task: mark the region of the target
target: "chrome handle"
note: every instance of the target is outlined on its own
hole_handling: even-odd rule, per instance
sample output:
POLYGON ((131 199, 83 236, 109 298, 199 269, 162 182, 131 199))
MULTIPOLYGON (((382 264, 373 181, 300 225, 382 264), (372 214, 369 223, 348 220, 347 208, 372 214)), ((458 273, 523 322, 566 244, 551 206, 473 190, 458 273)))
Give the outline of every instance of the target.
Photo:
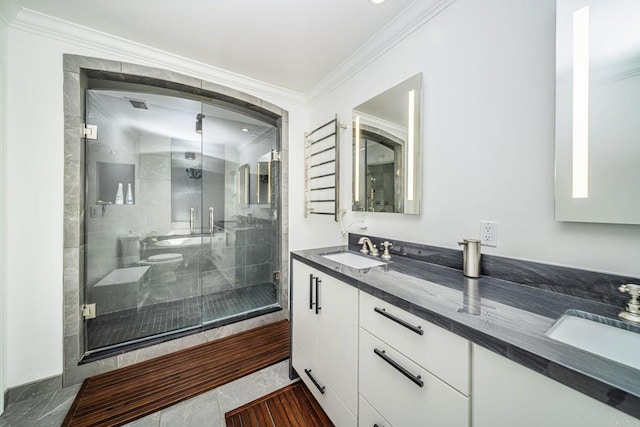
POLYGON ((214 231, 214 209, 213 207, 209 207, 209 233, 213 233, 214 231))
POLYGON ((189 226, 190 234, 194 234, 194 226, 195 212, 195 208, 189 208, 190 212, 189 222, 189 226))

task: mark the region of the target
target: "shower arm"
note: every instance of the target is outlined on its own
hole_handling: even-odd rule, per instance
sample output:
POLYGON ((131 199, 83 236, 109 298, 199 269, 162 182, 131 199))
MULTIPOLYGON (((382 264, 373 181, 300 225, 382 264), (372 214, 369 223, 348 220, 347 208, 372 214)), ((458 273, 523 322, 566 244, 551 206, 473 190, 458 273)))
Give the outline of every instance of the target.
POLYGON ((189 221, 189 226, 190 234, 194 234, 194 222, 195 212, 195 208, 189 208, 190 212, 189 221))

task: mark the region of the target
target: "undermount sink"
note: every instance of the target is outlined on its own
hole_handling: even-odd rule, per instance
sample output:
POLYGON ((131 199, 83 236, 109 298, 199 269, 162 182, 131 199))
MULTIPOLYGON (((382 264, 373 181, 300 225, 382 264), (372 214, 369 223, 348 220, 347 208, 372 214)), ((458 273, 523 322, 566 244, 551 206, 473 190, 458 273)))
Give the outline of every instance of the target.
POLYGON ((372 258, 359 255, 349 252, 340 252, 331 254, 323 255, 323 257, 355 269, 364 269, 378 266, 385 265, 385 262, 372 258))
POLYGON ((576 310, 569 310, 545 333, 550 338, 587 351, 608 359, 627 365, 640 370, 640 326, 637 327, 624 322, 576 310))

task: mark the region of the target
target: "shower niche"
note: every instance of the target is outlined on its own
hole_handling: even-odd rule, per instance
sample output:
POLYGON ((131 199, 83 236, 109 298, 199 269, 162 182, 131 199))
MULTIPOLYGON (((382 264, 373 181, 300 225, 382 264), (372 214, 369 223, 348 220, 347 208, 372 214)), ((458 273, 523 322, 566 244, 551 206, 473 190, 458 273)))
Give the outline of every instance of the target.
POLYGON ((123 204, 135 204, 135 164, 113 163, 97 161, 96 166, 97 179, 96 182, 97 192, 96 204, 100 205, 123 204))

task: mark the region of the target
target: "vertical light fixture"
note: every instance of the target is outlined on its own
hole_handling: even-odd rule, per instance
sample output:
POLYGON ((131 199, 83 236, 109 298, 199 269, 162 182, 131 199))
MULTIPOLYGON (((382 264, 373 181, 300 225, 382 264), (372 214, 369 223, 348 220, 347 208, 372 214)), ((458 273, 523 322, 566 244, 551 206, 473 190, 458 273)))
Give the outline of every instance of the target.
POLYGON ((270 156, 268 161, 267 180, 268 190, 267 197, 267 203, 271 203, 271 158, 270 156))
POLYGON ((354 202, 359 202, 360 182, 360 120, 360 116, 356 116, 355 121, 355 147, 354 154, 355 158, 354 177, 354 202))
POLYGON ((407 201, 414 201, 414 166, 415 162, 414 157, 415 133, 415 90, 410 90, 408 98, 408 127, 407 150, 407 201))
POLYGON ((244 191, 245 195, 245 204, 248 204, 249 202, 249 169, 250 168, 246 167, 244 173, 245 171, 245 177, 244 181, 245 187, 244 191))
POLYGON ((589 34, 590 30, 589 25, 590 16, 589 5, 573 12, 573 55, 572 114, 572 194, 573 198, 588 198, 589 164, 589 34))

